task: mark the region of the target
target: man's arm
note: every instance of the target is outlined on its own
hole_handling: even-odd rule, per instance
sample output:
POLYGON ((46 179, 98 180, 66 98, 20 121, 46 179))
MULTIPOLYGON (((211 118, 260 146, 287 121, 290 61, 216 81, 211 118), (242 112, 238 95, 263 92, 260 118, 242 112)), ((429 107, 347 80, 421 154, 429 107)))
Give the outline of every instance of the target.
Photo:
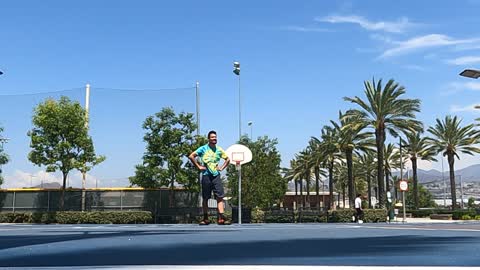
POLYGON ((207 168, 201 165, 197 162, 196 157, 199 155, 195 152, 197 151, 192 152, 189 156, 189 158, 194 165, 201 171, 205 171, 206 169, 207 168))
POLYGON ((219 169, 219 171, 223 171, 230 163, 230 160, 228 156, 227 156, 223 164, 219 169))

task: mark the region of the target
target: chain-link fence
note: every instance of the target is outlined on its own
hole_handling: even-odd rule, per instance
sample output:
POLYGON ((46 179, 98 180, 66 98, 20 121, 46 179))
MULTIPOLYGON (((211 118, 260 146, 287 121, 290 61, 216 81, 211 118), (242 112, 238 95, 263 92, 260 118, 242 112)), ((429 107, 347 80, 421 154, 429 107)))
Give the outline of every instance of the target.
MULTIPOLYGON (((123 211, 136 210, 151 211, 154 218, 154 223, 188 223, 195 222, 197 217, 202 212, 198 205, 198 193, 194 193, 183 190, 152 189, 130 188, 123 189, 103 189, 69 190, 65 191, 64 207, 63 211, 123 211)), ((60 205, 61 191, 57 189, 53 190, 43 189, 12 189, 12 190, 0 190, 0 212, 48 212, 60 210, 60 205)))

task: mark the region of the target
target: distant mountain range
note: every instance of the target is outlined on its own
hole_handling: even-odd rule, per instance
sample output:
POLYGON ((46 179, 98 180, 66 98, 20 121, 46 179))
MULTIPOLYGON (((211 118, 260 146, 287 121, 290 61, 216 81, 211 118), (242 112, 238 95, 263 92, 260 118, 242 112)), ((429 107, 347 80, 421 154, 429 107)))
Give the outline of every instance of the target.
MULTIPOLYGON (((459 181, 460 176, 463 183, 480 182, 480 164, 475 164, 477 165, 472 165, 463 169, 455 171, 456 178, 457 184, 459 181)), ((418 179, 420 183, 428 183, 438 181, 442 181, 442 172, 435 170, 426 170, 418 169, 417 172, 418 179)), ((445 165, 444 177, 447 182, 449 181, 449 172, 448 165, 445 165)), ((288 191, 294 191, 295 187, 293 182, 289 182, 288 187, 288 191)), ((410 168, 407 175, 407 171, 404 171, 404 177, 412 177, 412 171, 410 168)), ((399 176, 400 174, 398 171, 391 174, 395 176, 399 176)), ((325 183, 329 182, 327 179, 325 183)), ((329 190, 326 187, 325 190, 329 190)), ((319 188, 322 190, 322 187, 319 188)))
MULTIPOLYGON (((480 164, 475 164, 477 165, 472 165, 463 169, 455 171, 456 180, 458 181, 460 177, 464 183, 469 182, 480 182, 480 164)), ((435 170, 429 170, 427 171, 419 169, 417 171, 417 176, 420 183, 425 183, 437 181, 442 181, 442 172, 435 170)), ((448 182, 449 178, 449 171, 448 164, 445 168, 443 176, 448 182)), ((408 171, 408 176, 412 178, 412 172, 411 168, 408 171)), ((398 176, 400 175, 399 171, 392 174, 398 176)), ((407 177, 407 172, 404 172, 404 177, 407 177)))

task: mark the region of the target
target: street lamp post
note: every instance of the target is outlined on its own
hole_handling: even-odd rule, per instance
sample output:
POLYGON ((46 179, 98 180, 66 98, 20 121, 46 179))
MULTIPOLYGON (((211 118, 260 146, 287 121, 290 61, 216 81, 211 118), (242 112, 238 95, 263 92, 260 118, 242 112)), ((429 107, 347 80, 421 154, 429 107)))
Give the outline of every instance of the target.
POLYGON ((480 76, 480 70, 470 69, 466 69, 458 75, 470 78, 478 79, 480 76))
POLYGON ((240 63, 236 61, 232 64, 234 65, 234 69, 233 71, 238 77, 238 91, 239 109, 239 142, 241 139, 241 89, 240 70, 240 63))

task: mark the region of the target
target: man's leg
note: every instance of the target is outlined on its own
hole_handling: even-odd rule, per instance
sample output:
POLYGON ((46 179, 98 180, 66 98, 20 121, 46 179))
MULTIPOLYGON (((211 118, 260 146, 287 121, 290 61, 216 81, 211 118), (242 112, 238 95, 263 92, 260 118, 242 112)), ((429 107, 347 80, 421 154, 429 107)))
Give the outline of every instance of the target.
POLYGON ((224 202, 223 198, 217 198, 217 207, 218 213, 223 215, 224 213, 224 202))
POLYGON ((200 223, 200 225, 207 225, 209 224, 208 211, 208 200, 210 199, 211 195, 212 188, 211 187, 211 182, 209 176, 203 174, 202 179, 202 205, 203 219, 200 223))
POLYGON ((218 224, 222 225, 229 224, 231 223, 226 220, 226 219, 224 215, 224 210, 225 206, 224 201, 224 191, 223 184, 221 180, 220 175, 217 175, 213 180, 213 190, 217 201, 218 219, 218 224))

